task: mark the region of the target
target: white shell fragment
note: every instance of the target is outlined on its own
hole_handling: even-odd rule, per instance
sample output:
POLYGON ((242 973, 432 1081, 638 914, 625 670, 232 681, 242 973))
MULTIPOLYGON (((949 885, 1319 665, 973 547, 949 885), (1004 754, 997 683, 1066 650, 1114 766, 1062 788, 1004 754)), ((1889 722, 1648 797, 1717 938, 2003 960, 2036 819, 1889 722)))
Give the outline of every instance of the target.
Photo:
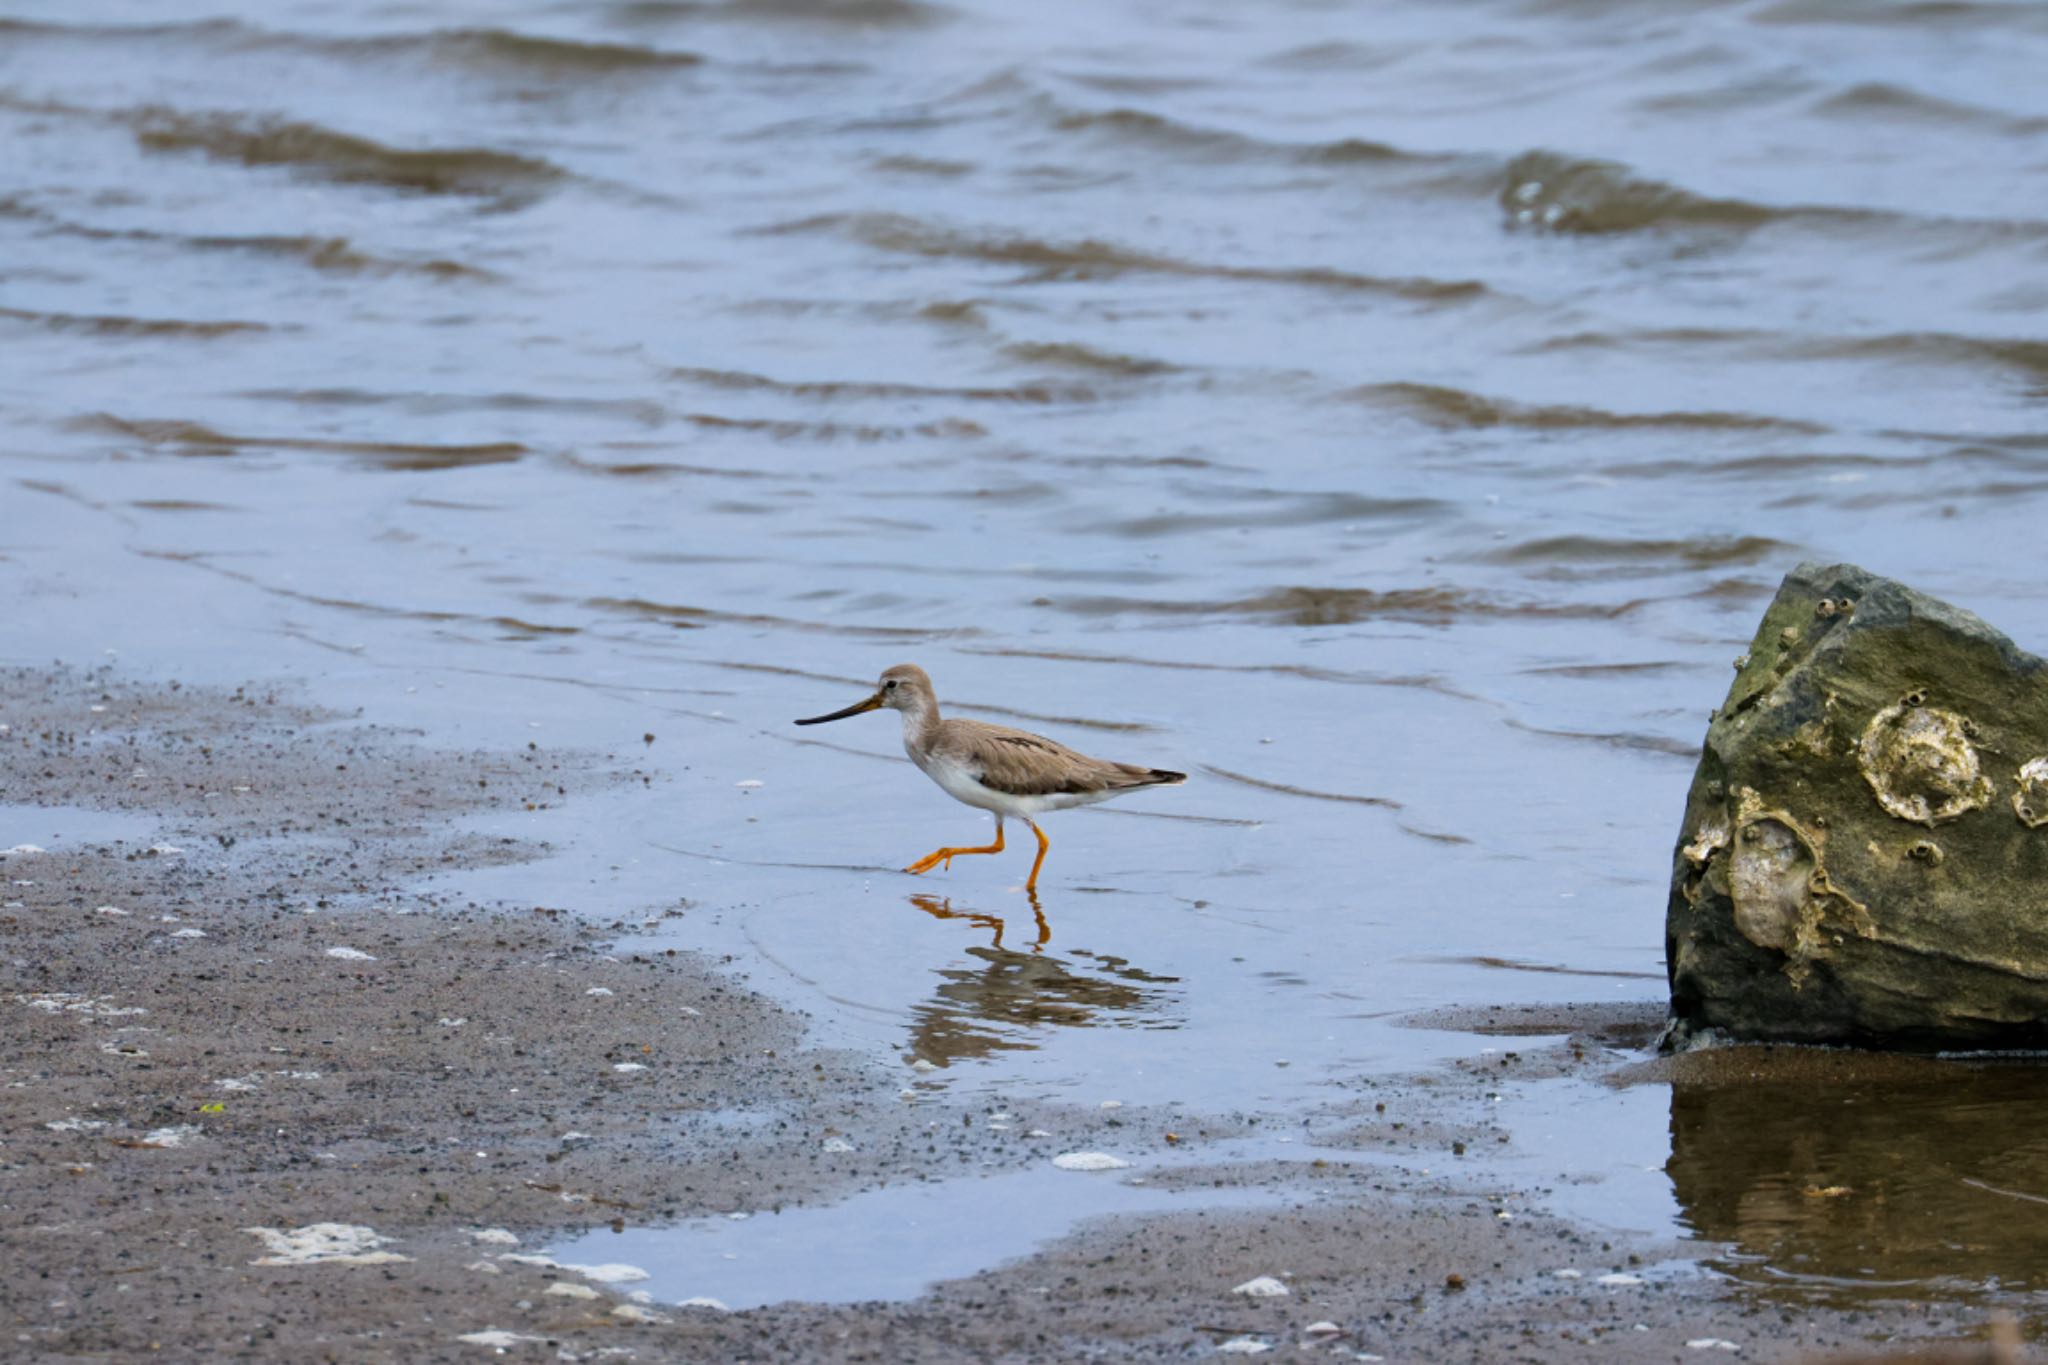
POLYGON ((294 1266, 311 1264, 372 1265, 408 1262, 410 1257, 377 1249, 392 1241, 367 1226, 325 1222, 288 1230, 253 1227, 242 1230, 263 1240, 270 1254, 253 1261, 252 1265, 294 1266))
POLYGON ((339 946, 327 948, 325 955, 332 958, 356 961, 377 961, 374 956, 366 952, 349 947, 339 946))
POLYGON ((484 1228, 474 1230, 469 1234, 475 1242, 490 1245, 516 1246, 520 1239, 508 1230, 501 1228, 484 1228))
POLYGON ((635 1304, 627 1303, 618 1305, 612 1308, 611 1315, 614 1319, 624 1322, 650 1324, 666 1324, 671 1320, 635 1304))
POLYGON ((460 1335, 457 1340, 470 1344, 501 1349, 507 1348, 522 1342, 541 1342, 545 1338, 498 1329, 489 1329, 460 1335))
POLYGON ((1217 1348, 1218 1354, 1253 1355, 1267 1353, 1273 1349, 1271 1345, 1251 1337, 1237 1337, 1222 1342, 1217 1348))
POLYGON ((563 1281, 559 1281, 549 1286, 544 1295, 572 1298, 579 1300, 593 1300, 600 1297, 599 1292, 585 1285, 563 1281))
POLYGON ((1724 1339, 1714 1338, 1699 1338, 1689 1340, 1685 1343, 1687 1348, 1695 1350, 1716 1349, 1731 1352, 1738 1352, 1741 1348, 1735 1343, 1724 1339))
POLYGON ((844 1137, 827 1137, 823 1143, 823 1150, 828 1153, 841 1154, 856 1152, 856 1146, 844 1137))
POLYGON ((1074 1171, 1094 1172, 1129 1168, 1130 1163, 1107 1153, 1099 1152, 1069 1152, 1052 1157, 1052 1164, 1059 1169, 1074 1171))
POLYGON ((498 1257, 499 1261, 570 1272, 601 1283, 625 1283, 649 1279, 649 1273, 639 1267, 618 1263, 587 1265, 562 1263, 548 1256, 535 1254, 505 1253, 498 1257))
POLYGON ((1595 1283, 1605 1286, 1616 1287, 1622 1287, 1639 1285, 1643 1283, 1641 1277, 1624 1273, 1609 1273, 1597 1277, 1595 1283))
POLYGON ((702 1309, 719 1312, 730 1312, 730 1307, 717 1298, 706 1296, 696 1296, 681 1302, 676 1307, 702 1309))
POLYGON ((165 1148, 179 1147, 203 1135, 203 1130, 195 1125, 176 1125, 148 1131, 142 1140, 151 1146, 165 1148))
POLYGON ((1291 1294, 1290 1289, 1277 1278, 1270 1276, 1260 1276, 1234 1287, 1231 1293, 1257 1298, 1283 1297, 1291 1294))

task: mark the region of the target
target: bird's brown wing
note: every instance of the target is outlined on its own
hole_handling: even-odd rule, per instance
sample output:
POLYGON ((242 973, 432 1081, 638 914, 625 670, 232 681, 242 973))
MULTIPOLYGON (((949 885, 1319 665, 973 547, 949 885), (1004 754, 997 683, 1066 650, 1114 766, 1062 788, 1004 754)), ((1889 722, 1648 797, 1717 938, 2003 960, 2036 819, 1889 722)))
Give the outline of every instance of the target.
POLYGON ((1019 796, 1093 793, 1120 786, 1141 785, 1140 770, 1090 757, 1044 737, 1008 727, 972 721, 948 720, 941 745, 991 789, 1019 796))

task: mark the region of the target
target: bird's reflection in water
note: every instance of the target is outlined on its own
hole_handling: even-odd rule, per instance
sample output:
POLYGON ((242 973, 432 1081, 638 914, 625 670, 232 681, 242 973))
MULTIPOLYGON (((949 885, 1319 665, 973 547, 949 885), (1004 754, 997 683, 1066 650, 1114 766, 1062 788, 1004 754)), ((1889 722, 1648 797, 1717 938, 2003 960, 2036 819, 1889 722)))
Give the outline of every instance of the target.
POLYGON ((1065 958, 1044 951, 1052 936, 1051 925, 1035 896, 1031 898, 1034 926, 1027 949, 1004 946, 1009 927, 1002 916, 971 909, 956 909, 948 899, 920 893, 909 898, 911 905, 939 919, 967 921, 990 930, 990 943, 965 950, 978 964, 943 967, 932 999, 914 1009, 909 1054, 941 1066, 960 1060, 1038 1048, 1042 1030, 1057 1027, 1178 1027, 1172 1008, 1178 1001, 1177 978, 1152 975, 1119 958, 1074 950, 1065 958))

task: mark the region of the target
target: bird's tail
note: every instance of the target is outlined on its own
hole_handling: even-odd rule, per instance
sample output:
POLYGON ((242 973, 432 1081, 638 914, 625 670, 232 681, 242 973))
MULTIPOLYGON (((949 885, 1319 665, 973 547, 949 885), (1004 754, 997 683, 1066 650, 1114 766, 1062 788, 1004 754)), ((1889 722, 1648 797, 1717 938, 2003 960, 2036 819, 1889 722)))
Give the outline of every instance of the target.
POLYGON ((1130 765, 1119 765, 1123 770, 1129 786, 1136 787, 1155 785, 1175 785, 1186 782, 1186 774, 1174 771, 1130 765))

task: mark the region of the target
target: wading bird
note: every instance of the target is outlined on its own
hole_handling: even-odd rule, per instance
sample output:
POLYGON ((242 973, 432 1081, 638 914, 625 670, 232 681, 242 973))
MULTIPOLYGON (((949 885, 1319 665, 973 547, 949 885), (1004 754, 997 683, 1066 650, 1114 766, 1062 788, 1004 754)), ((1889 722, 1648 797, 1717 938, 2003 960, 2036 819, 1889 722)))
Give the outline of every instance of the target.
POLYGON ((995 841, 987 847, 942 847, 903 870, 919 875, 960 855, 998 853, 1004 850, 1003 823, 1005 816, 1021 818, 1032 828, 1040 846, 1025 888, 1032 893, 1050 843, 1032 817, 1049 811, 1096 803, 1142 788, 1184 783, 1186 774, 1092 758, 1035 734, 1013 728, 964 719, 942 719, 932 684, 922 668, 905 663, 885 670, 872 696, 837 712, 795 721, 799 725, 819 724, 886 707, 902 712, 904 749, 915 764, 957 801, 995 813, 995 841))

